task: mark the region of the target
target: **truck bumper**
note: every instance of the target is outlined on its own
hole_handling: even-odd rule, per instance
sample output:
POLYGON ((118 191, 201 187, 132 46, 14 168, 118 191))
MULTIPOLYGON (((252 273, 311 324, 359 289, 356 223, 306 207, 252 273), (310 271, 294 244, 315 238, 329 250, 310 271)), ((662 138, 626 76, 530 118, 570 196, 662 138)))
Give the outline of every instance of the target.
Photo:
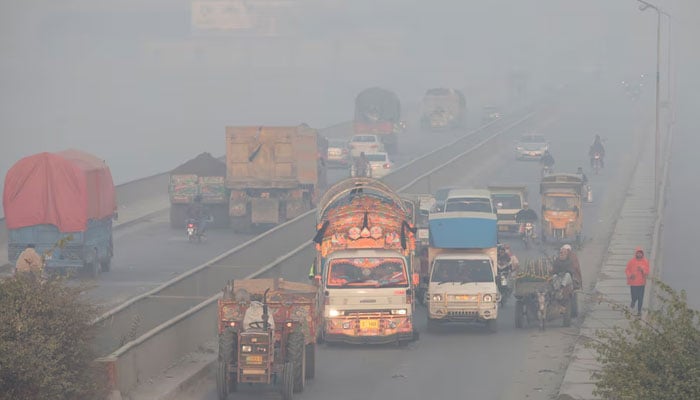
POLYGON ((497 307, 494 305, 493 307, 471 308, 439 307, 430 306, 429 309, 428 318, 434 321, 441 322, 467 322, 484 321, 497 319, 498 311, 497 307))
POLYGON ((372 321, 378 321, 379 328, 371 328, 361 327, 361 321, 369 321, 365 318, 342 317, 336 318, 326 318, 324 322, 324 339, 328 342, 356 344, 379 344, 394 343, 398 341, 406 341, 414 339, 414 329, 411 317, 401 316, 388 316, 372 321))

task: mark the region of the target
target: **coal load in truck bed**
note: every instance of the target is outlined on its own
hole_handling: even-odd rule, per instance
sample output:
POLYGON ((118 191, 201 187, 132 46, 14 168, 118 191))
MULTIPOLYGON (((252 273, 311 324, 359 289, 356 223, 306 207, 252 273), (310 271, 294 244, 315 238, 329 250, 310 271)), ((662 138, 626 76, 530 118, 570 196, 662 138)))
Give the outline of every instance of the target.
POLYGON ((210 153, 205 152, 173 169, 170 173, 172 175, 191 175, 189 174, 200 176, 226 176, 226 166, 225 162, 214 157, 210 153))

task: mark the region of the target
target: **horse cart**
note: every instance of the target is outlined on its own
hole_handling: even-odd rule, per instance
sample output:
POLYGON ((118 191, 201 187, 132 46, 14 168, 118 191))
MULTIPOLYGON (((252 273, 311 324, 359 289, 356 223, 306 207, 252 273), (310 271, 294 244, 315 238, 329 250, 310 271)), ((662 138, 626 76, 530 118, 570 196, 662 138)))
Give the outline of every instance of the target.
POLYGON ((515 312, 515 328, 524 328, 536 320, 540 330, 544 330, 547 322, 561 318, 564 327, 568 327, 571 323, 574 294, 573 281, 568 273, 560 276, 551 274, 551 260, 547 258, 535 260, 529 260, 520 270, 516 276, 515 281, 514 295, 516 299, 515 312))

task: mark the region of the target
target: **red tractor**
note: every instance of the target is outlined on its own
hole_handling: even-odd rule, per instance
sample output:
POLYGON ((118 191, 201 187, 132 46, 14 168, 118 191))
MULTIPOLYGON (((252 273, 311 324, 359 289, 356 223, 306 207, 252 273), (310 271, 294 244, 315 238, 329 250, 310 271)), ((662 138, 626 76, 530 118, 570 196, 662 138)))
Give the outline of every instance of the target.
POLYGON ((320 319, 320 292, 317 286, 278 279, 251 279, 245 280, 229 281, 218 304, 219 328, 219 346, 217 380, 217 391, 219 400, 227 400, 230 393, 236 392, 239 383, 254 384, 278 385, 283 400, 291 400, 294 392, 302 392, 307 380, 313 378, 315 370, 315 347, 317 335, 317 325, 320 319))

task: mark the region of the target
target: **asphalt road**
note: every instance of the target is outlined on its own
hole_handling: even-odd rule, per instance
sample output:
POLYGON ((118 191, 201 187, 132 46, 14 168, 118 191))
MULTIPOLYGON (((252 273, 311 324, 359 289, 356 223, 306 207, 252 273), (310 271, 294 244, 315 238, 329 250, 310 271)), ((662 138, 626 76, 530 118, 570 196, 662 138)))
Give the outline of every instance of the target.
MULTIPOLYGON (((231 229, 211 229, 205 243, 199 244, 188 243, 183 231, 169 228, 168 213, 164 212, 117 231, 115 235, 115 255, 110 273, 101 274, 88 294, 104 308, 109 309, 135 296, 145 292, 195 267, 236 246, 249 240, 255 236, 238 234, 231 229)), ((400 137, 399 152, 393 159, 397 167, 419 156, 443 145, 466 133, 469 130, 459 130, 430 134, 430 140, 425 140, 426 135, 415 128, 418 124, 417 116, 408 119, 409 129, 400 137)), ((329 181, 334 182, 347 176, 347 169, 330 169, 329 174, 329 181)), ((478 126, 480 116, 477 111, 472 111, 469 121, 470 130, 478 126)), ((471 110, 481 110, 475 106, 471 110)))
MULTIPOLYGON (((427 333, 425 309, 418 307, 416 319, 421 339, 405 348, 393 346, 321 346, 317 354, 316 377, 297 398, 304 399, 396 399, 433 398, 524 399, 527 384, 519 386, 523 370, 536 368, 537 373, 549 373, 561 368, 561 360, 539 357, 549 351, 566 352, 563 336, 575 334, 576 328, 561 328, 561 320, 551 321, 546 332, 540 334, 534 326, 524 330, 515 330, 512 297, 507 306, 499 312, 499 332, 490 335, 482 325, 455 325, 427 333), (530 360, 538 357, 545 360, 535 364, 530 360)), ((597 258, 591 253, 602 254, 605 247, 595 243, 594 233, 599 234, 613 222, 602 213, 611 207, 605 200, 607 194, 618 189, 620 165, 626 158, 613 156, 627 152, 634 125, 633 106, 609 92, 597 92, 594 101, 581 101, 561 107, 559 114, 542 120, 539 128, 551 141, 556 164, 555 171, 574 172, 578 166, 587 167, 587 150, 596 132, 606 139, 606 152, 609 156, 605 170, 598 176, 589 176, 597 201, 584 207, 584 233, 588 242, 579 255, 583 261, 597 258)), ((497 150, 482 163, 481 167, 470 171, 454 171, 454 184, 477 187, 493 183, 525 183, 529 187, 531 207, 539 211, 539 168, 538 163, 515 161, 513 155, 514 134, 501 139, 497 150)), ((216 400, 215 379, 210 376, 180 395, 181 400, 216 400)), ((538 246, 526 252, 518 239, 505 239, 522 261, 556 251, 556 247, 538 246)), ((280 272, 285 279, 305 280, 306 265, 300 264, 280 272)), ((243 388, 235 399, 279 398, 274 393, 262 394, 261 390, 243 388)), ((584 265, 584 285, 588 286, 597 270, 597 265, 584 265)), ((532 388, 527 398, 550 398, 543 388, 532 388)))

